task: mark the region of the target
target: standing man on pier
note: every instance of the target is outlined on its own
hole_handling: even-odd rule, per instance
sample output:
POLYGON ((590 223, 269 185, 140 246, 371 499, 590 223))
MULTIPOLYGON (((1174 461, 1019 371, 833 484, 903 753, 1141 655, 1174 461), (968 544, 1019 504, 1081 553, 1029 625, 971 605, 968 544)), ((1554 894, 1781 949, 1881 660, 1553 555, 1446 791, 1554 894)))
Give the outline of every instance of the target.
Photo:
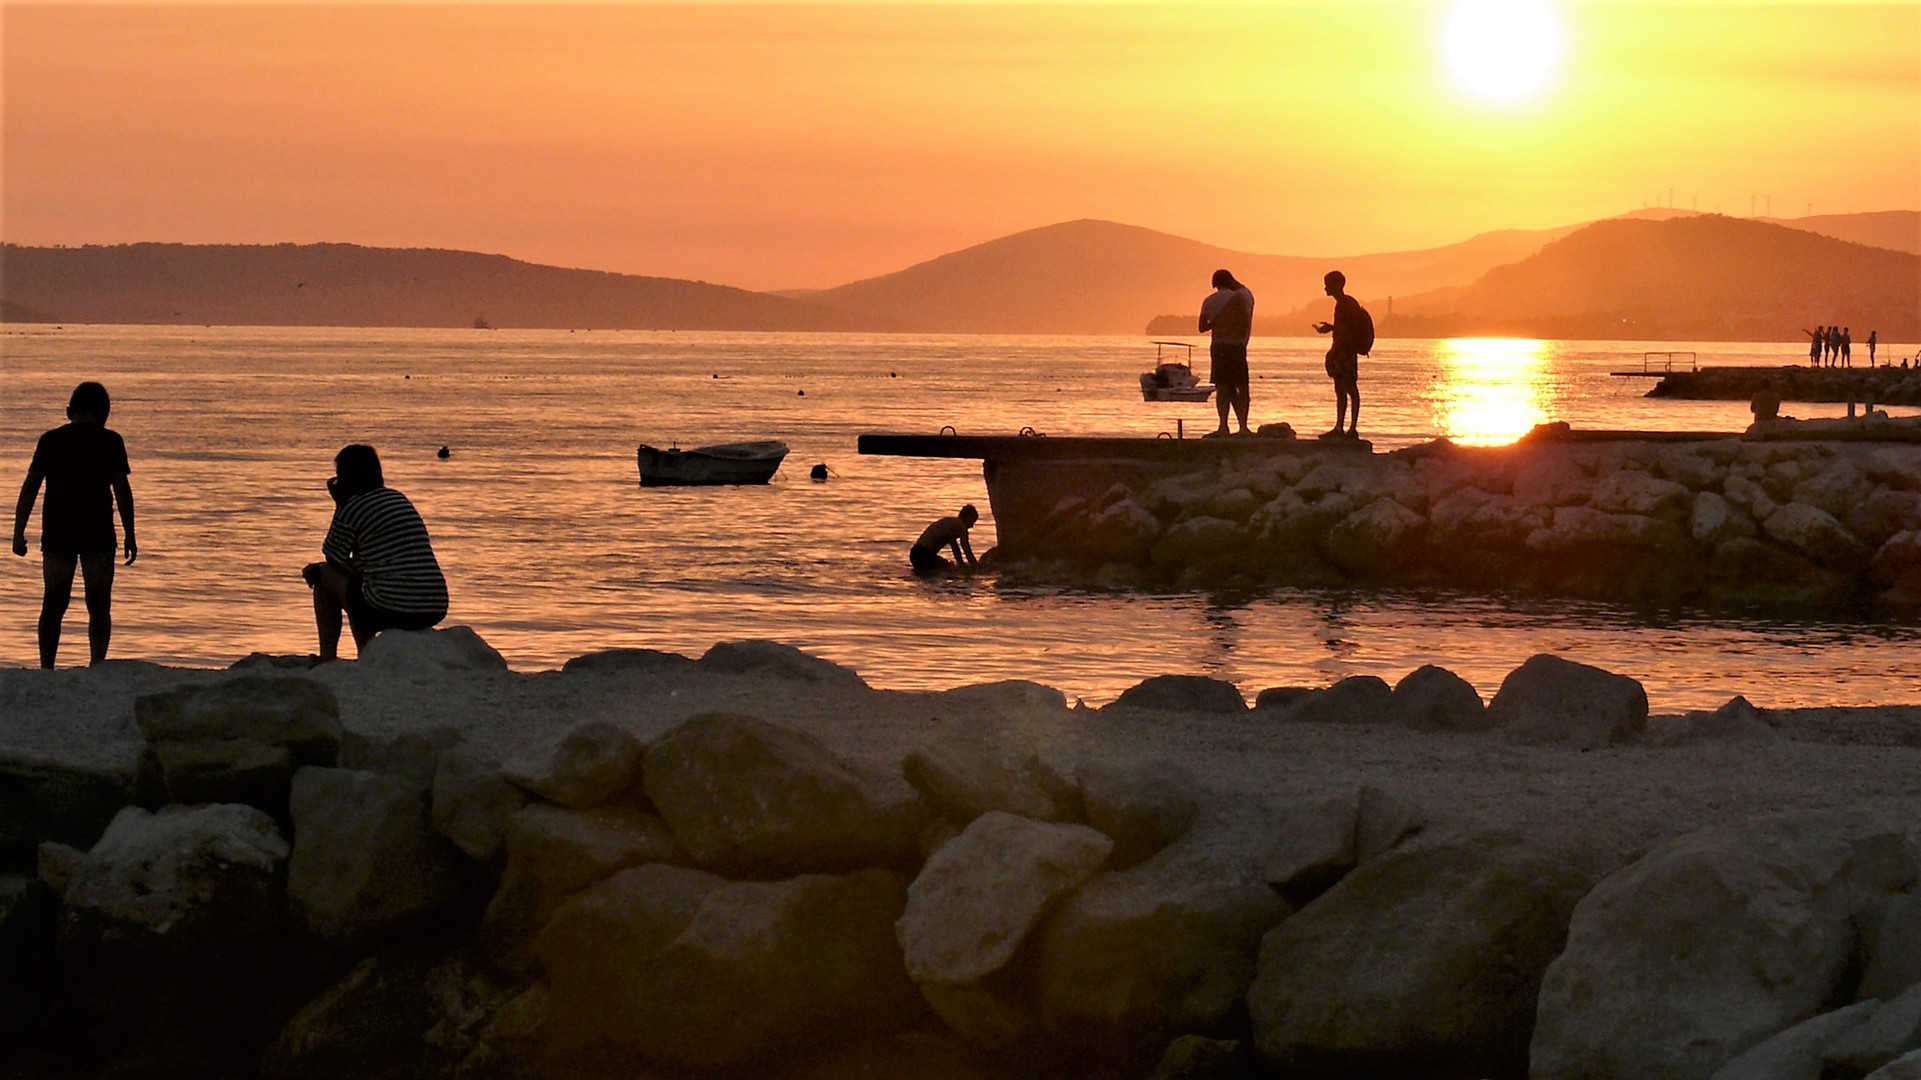
POLYGON ((1210 379, 1215 386, 1219 426, 1210 436, 1229 435, 1228 418, 1231 406, 1237 417, 1241 436, 1250 434, 1247 422, 1250 400, 1250 378, 1247 357, 1254 306, 1254 295, 1226 269, 1218 269, 1211 279, 1215 291, 1204 300, 1198 319, 1198 332, 1211 333, 1210 356, 1211 364, 1210 379))
POLYGON ((1345 293, 1345 275, 1337 269, 1324 275, 1325 292, 1335 300, 1334 321, 1314 324, 1318 333, 1332 334, 1332 344, 1326 355, 1325 371, 1334 381, 1337 403, 1337 424, 1326 436, 1358 438, 1358 419, 1360 404, 1358 389, 1358 356, 1370 353, 1374 340, 1372 319, 1358 301, 1345 293), (1350 403, 1352 407, 1352 421, 1346 420, 1350 403))

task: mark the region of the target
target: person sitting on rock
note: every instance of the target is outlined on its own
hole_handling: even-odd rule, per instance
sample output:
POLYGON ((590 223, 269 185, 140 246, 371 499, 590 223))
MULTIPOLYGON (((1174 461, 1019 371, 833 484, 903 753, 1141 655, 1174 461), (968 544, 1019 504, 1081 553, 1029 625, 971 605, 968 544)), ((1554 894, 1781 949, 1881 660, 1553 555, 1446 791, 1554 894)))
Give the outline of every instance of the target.
POLYGON ((960 565, 972 567, 978 565, 968 537, 968 532, 978 521, 979 515, 975 505, 967 504, 954 516, 940 518, 928 526, 910 549, 910 562, 915 572, 923 574, 936 573, 960 565), (950 548, 954 557, 952 563, 940 553, 943 548, 950 548))
POLYGON ((421 630, 433 627, 446 616, 449 598, 446 583, 422 518, 403 494, 385 486, 381 464, 374 448, 361 443, 345 447, 335 457, 335 473, 326 485, 337 506, 322 548, 325 561, 307 565, 301 574, 313 590, 321 660, 336 660, 344 610, 358 650, 363 650, 376 634, 387 629, 421 630))

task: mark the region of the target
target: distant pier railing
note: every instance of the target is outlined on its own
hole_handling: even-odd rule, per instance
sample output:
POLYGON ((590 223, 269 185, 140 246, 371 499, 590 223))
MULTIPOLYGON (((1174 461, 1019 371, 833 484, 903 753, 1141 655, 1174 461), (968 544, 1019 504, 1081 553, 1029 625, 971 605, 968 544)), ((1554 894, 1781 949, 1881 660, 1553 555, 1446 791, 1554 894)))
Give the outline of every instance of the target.
POLYGON ((1610 375, 1618 377, 1664 377, 1678 371, 1691 372, 1699 371, 1697 354, 1692 351, 1650 351, 1644 353, 1642 369, 1638 370, 1612 371, 1610 375), (1677 367, 1677 363, 1684 363, 1685 367, 1677 367))

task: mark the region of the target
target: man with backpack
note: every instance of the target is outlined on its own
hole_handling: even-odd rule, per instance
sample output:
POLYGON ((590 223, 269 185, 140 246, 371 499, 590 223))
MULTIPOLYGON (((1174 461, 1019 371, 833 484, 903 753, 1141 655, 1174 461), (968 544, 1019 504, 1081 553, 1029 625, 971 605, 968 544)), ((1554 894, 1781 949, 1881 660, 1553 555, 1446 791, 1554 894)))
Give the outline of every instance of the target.
POLYGON ((1334 321, 1314 324, 1318 333, 1332 334, 1332 344, 1326 355, 1325 370, 1334 382, 1337 399, 1337 423, 1324 437, 1358 438, 1358 419, 1360 404, 1358 389, 1358 357, 1370 354, 1375 336, 1372 318, 1358 301, 1345 293, 1345 275, 1336 269, 1325 275, 1325 292, 1335 300, 1334 321), (1346 420, 1351 401, 1352 421, 1346 420))

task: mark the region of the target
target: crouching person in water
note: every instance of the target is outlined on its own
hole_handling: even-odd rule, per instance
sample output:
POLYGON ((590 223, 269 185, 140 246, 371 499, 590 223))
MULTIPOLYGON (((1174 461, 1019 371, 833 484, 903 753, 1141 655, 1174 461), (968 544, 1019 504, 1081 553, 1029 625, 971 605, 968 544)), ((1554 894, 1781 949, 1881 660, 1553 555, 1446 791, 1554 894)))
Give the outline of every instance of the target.
POLYGON ((447 587, 422 519, 406 496, 385 486, 381 464, 373 447, 358 444, 346 446, 335 458, 335 475, 327 484, 337 508, 322 548, 325 561, 307 565, 301 575, 312 588, 321 660, 336 660, 344 610, 358 652, 380 631, 388 629, 418 630, 431 628, 445 617, 448 604, 447 587))
POLYGON ((923 532, 910 550, 910 561, 915 572, 924 574, 938 572, 956 565, 975 566, 979 564, 971 548, 968 533, 979 519, 978 511, 971 503, 962 507, 957 516, 944 517, 930 524, 923 532), (940 553, 943 548, 951 548, 954 558, 952 563, 940 553))

